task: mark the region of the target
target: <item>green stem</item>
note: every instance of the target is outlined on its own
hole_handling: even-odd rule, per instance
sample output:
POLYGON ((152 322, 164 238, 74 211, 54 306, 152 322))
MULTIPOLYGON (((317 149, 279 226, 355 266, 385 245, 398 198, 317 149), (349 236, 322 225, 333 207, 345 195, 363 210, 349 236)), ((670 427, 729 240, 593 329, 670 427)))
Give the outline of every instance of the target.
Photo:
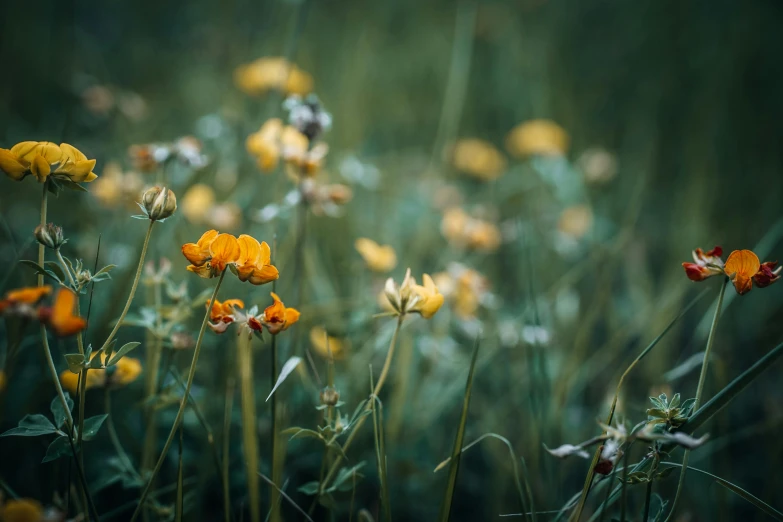
MULTIPOLYGON (((204 317, 196 344, 188 376, 186 387, 186 391, 180 402, 180 406, 172 427, 161 454, 143 491, 138 504, 131 518, 131 522, 134 522, 138 517, 150 492, 153 483, 160 470, 182 420, 196 371, 197 364, 207 324, 209 319, 209 315, 225 275, 225 269, 221 274, 213 292, 204 317)), ((149 230, 145 244, 145 251, 149 236, 149 230)), ((138 270, 141 271, 141 263, 138 270)), ((149 227, 151 231, 152 223, 149 227)))
POLYGON ((222 465, 223 485, 224 507, 224 518, 225 522, 229 522, 231 518, 230 497, 229 476, 230 446, 230 434, 232 414, 235 383, 235 379, 233 375, 233 370, 229 370, 226 382, 225 401, 223 431, 223 452, 222 465))
MULTIPOLYGON (((373 390, 373 395, 368 402, 365 408, 366 413, 372 410, 374 397, 379 395, 388 375, 392 360, 398 335, 404 316, 402 313, 398 316, 395 329, 391 339, 385 362, 378 380, 373 390)), ((342 460, 342 454, 346 452, 368 416, 364 415, 357 420, 356 425, 352 428, 344 445, 342 446, 343 452, 335 454, 335 458, 326 476, 320 485, 320 495, 324 492, 326 487, 337 471, 342 460)))
POLYGON ((242 435, 249 503, 251 518, 251 522, 260 522, 261 518, 259 489, 258 462, 257 420, 253 382, 253 368, 252 337, 248 335, 248 330, 244 327, 239 330, 237 358, 240 387, 242 422, 242 435))
POLYGON ((148 229, 146 233, 137 269, 127 301, 123 310, 114 327, 101 348, 101 349, 105 349, 114 338, 122 324, 128 312, 136 292, 142 271, 144 262, 146 255, 153 226, 156 221, 150 220, 148 229))
POLYGON ((646 488, 645 502, 644 507, 642 522, 649 522, 649 515, 651 500, 651 494, 652 490, 653 478, 649 477, 646 488))
MULTIPOLYGON (((282 471, 281 467, 282 459, 278 459, 276 453, 278 445, 277 414, 277 393, 271 395, 270 403, 271 421, 271 441, 270 460, 272 467, 272 479, 275 483, 279 483, 282 476, 282 471)), ((270 351, 270 391, 274 387, 278 373, 277 362, 277 352, 276 335, 272 335, 270 351)), ((270 518, 271 522, 278 522, 280 518, 279 512, 280 500, 280 495, 274 488, 270 488, 270 499, 271 509, 270 518)))
MULTIPOLYGON (((40 212, 40 225, 45 227, 47 216, 48 194, 48 180, 43 183, 43 188, 40 212)), ((38 244, 38 265, 42 267, 44 266, 45 258, 45 246, 41 243, 38 244)), ((44 282, 44 278, 43 274, 38 274, 37 281, 37 286, 43 286, 44 282)))
POLYGON ((130 474, 139 479, 139 476, 134 467, 130 458, 123 448, 116 430, 111 413, 111 392, 108 386, 105 389, 104 404, 105 402, 105 411, 108 416, 106 420, 107 429, 109 434, 110 440, 114 447, 122 463, 130 474))
MULTIPOLYGON (((715 311, 706 346, 694 403, 692 411, 697 411, 701 400, 706 379, 708 366, 712 348, 714 343, 717 327, 719 320, 725 291, 729 280, 726 278, 723 282, 720 290, 715 311)), ((664 522, 669 522, 672 518, 676 509, 678 501, 681 495, 685 479, 690 451, 684 448, 682 467, 675 496, 673 501, 671 510, 664 522)))

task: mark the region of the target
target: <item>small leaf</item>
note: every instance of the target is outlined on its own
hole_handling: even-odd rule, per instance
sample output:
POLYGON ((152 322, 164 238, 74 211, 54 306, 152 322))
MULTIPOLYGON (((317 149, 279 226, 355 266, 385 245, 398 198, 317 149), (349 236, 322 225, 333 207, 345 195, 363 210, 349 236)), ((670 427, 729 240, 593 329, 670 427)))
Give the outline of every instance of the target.
POLYGON ((150 218, 146 215, 132 215, 131 217, 135 219, 147 220, 150 218))
POLYGON ((49 446, 45 455, 42 461, 44 463, 52 461, 66 455, 70 456, 72 453, 69 441, 67 435, 61 435, 54 439, 49 446))
POLYGON ((305 437, 315 438, 319 440, 323 441, 323 437, 317 432, 313 430, 301 428, 292 428, 281 432, 284 434, 293 433, 289 440, 293 440, 295 438, 300 436, 305 437))
POLYGON ((677 408, 680 404, 680 402, 681 398, 679 393, 676 393, 672 398, 669 403, 669 408, 672 409, 677 408))
POLYGON ((299 364, 302 360, 300 357, 294 356, 289 358, 283 366, 277 381, 266 400, 267 402, 277 389, 285 380, 290 374, 299 364))
POLYGON ((94 369, 99 369, 103 367, 102 348, 95 353, 95 354, 90 361, 89 368, 94 369))
POLYGON ((84 420, 84 429, 82 439, 86 441, 93 439, 108 416, 108 414, 103 414, 94 416, 84 420))
POLYGON ((0 437, 9 436, 36 436, 49 434, 57 432, 57 428, 43 414, 27 415, 19 421, 18 426, 0 434, 0 437))
POLYGON ((351 468, 341 468, 338 474, 333 483, 328 490, 330 492, 337 490, 349 479, 353 477, 359 469, 361 469, 365 464, 364 460, 351 468))
POLYGON ((95 275, 99 275, 102 274, 107 273, 117 267, 113 264, 109 264, 97 271, 95 275))
POLYGON ((52 278, 58 282, 62 282, 62 280, 57 278, 57 277, 53 272, 42 267, 38 264, 33 261, 29 260, 20 260, 19 263, 30 267, 34 269, 37 274, 43 275, 52 278))
POLYGON ((297 489, 298 491, 307 495, 314 495, 319 492, 320 484, 318 481, 313 481, 304 484, 297 489))
POLYGON ((122 346, 113 356, 106 365, 107 367, 116 364, 122 357, 135 348, 141 344, 140 342, 129 342, 122 346))
POLYGON ((680 415, 684 417, 688 417, 691 415, 695 402, 695 398, 690 398, 683 402, 681 407, 681 411, 680 415))
POLYGON ((59 177, 57 179, 59 184, 64 188, 75 191, 88 192, 86 188, 79 184, 67 178, 59 177))
POLYGON ((655 408, 651 408, 646 411, 647 415, 651 417, 664 419, 667 417, 667 413, 661 409, 655 408))
POLYGON ((66 276, 61 267, 58 263, 52 261, 44 262, 44 265, 48 271, 52 272, 60 281, 66 281, 66 276))
POLYGON ((67 363, 70 371, 76 374, 80 373, 84 367, 85 364, 84 355, 77 353, 72 354, 66 354, 65 357, 67 363))
POLYGON ((113 351, 113 350, 116 345, 117 340, 113 339, 105 349, 105 352, 104 361, 110 359, 112 355, 113 351))
MULTIPOLYGON (((55 427, 59 428, 63 426, 68 417, 63 408, 62 402, 58 396, 55 396, 50 405, 50 409, 53 415, 55 427)), ((70 412, 72 411, 74 406, 74 402, 71 398, 69 393, 66 391, 64 395, 70 412)))

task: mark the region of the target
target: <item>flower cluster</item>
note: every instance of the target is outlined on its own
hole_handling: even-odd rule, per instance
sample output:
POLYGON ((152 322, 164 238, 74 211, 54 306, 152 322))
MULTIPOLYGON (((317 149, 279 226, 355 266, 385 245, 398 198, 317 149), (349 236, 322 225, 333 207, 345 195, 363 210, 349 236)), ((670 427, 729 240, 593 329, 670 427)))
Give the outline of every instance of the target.
POLYGON ((450 263, 447 271, 434 274, 433 279, 437 287, 448 301, 455 314, 460 318, 466 320, 475 317, 479 306, 492 296, 489 292, 489 284, 488 279, 474 269, 470 268, 458 263, 450 263))
POLYGON ((234 78, 237 87, 247 94, 252 95, 261 95, 271 90, 277 90, 289 94, 305 95, 312 91, 313 83, 312 76, 284 58, 280 57, 262 57, 250 63, 241 65, 235 69, 234 78))
MULTIPOLYGON (((246 326, 249 331, 261 332, 264 326, 270 334, 275 335, 287 329, 299 320, 300 312, 294 308, 287 308, 277 295, 272 291, 273 304, 265 308, 262 313, 258 313, 258 308, 254 306, 244 313, 244 302, 239 299, 231 299, 221 302, 215 300, 209 313, 210 320, 209 327, 216 333, 220 334, 225 333, 231 324, 246 326)), ((209 307, 209 301, 205 304, 209 307)))
MULTIPOLYGON (((109 367, 104 369, 86 369, 81 372, 85 375, 86 382, 85 387, 86 389, 103 387, 116 388, 127 386, 136 380, 142 372, 142 366, 140 360, 126 356, 119 359, 116 363, 109 367)), ((63 387, 72 394, 77 395, 79 374, 66 369, 60 375, 60 381, 63 387)))
POLYGON ((246 149, 256 160, 258 166, 262 172, 271 173, 277 168, 281 158, 288 164, 293 164, 305 173, 314 174, 320 170, 323 159, 328 151, 328 146, 320 144, 309 151, 309 139, 293 125, 284 125, 280 118, 272 118, 264 123, 258 131, 249 135, 246 141, 246 149))
POLYGON ((59 289, 51 305, 42 304, 43 299, 52 293, 52 286, 42 286, 40 287, 29 287, 13 290, 7 293, 4 299, 0 300, 0 314, 9 317, 16 317, 37 320, 51 329, 56 335, 64 337, 73 335, 85 329, 88 321, 74 313, 77 302, 77 295, 72 291, 65 288, 59 289))
POLYGON ((93 171, 97 160, 90 160, 80 151, 67 143, 57 144, 50 142, 25 141, 15 145, 10 149, 0 149, 0 169, 13 179, 19 181, 29 175, 35 176, 38 181, 43 183, 51 176, 58 179, 66 179, 76 183, 93 181, 98 177, 93 171))
POLYGON ((766 287, 780 279, 780 274, 783 267, 778 267, 778 261, 761 263, 757 255, 750 250, 736 250, 731 253, 724 264, 722 257, 722 248, 718 246, 707 252, 699 248, 693 251, 694 262, 686 262, 682 264, 688 278, 698 282, 717 275, 725 275, 731 280, 737 292, 742 295, 750 291, 754 283, 760 288, 766 287))
POLYGON ((238 277, 243 282, 247 281, 255 285, 261 285, 275 280, 280 276, 277 268, 271 264, 271 254, 269 246, 266 242, 259 243, 255 238, 244 234, 238 237, 225 233, 220 233, 216 230, 209 230, 203 234, 197 243, 188 243, 182 246, 182 253, 191 264, 186 268, 204 278, 210 278, 218 276, 227 268, 231 269, 238 277))
POLYGON ((171 143, 156 143, 133 145, 128 149, 128 155, 135 169, 141 172, 155 172, 169 161, 175 159, 186 166, 197 169, 205 166, 209 160, 202 152, 202 144, 198 139, 192 136, 184 136, 171 143))
POLYGON ((501 242, 501 235, 499 229, 493 223, 479 219, 470 215, 457 206, 445 209, 441 224, 441 231, 447 240, 457 246, 476 250, 491 251, 497 249, 501 242))
POLYGON ((433 317, 444 303, 444 297, 435 285, 431 277, 427 274, 422 275, 424 285, 418 285, 412 275, 409 267, 400 287, 396 284, 392 278, 388 279, 385 285, 384 292, 389 304, 397 315, 403 315, 416 312, 426 319, 433 317))

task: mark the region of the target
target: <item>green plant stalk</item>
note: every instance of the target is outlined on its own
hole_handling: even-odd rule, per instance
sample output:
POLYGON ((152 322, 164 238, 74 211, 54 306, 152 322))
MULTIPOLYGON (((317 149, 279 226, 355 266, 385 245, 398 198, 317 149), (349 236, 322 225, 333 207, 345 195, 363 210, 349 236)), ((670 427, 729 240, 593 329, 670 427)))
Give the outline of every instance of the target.
POLYGON ((230 445, 230 435, 235 383, 235 379, 233 375, 233 371, 229 370, 226 382, 224 417, 223 430, 223 449, 222 464, 223 486, 224 508, 224 518, 225 522, 229 522, 231 518, 229 475, 230 445))
MULTIPOLYGON (((277 418, 277 394, 275 393, 270 397, 271 425, 271 443, 270 460, 272 467, 272 480, 276 483, 280 483, 282 476, 282 465, 283 459, 278 457, 276 454, 279 448, 277 418)), ((276 335, 272 335, 270 350, 270 391, 274 387, 276 380, 278 371, 277 362, 277 350, 276 335)), ((271 522, 279 522, 280 518, 280 509, 281 501, 280 496, 275 488, 270 488, 270 504, 271 508, 270 517, 271 522)))
MULTIPOLYGON (((186 385, 186 391, 181 400, 179 408, 172 427, 161 454, 143 491, 138 504, 131 518, 131 522, 134 522, 138 517, 150 492, 153 483, 160 470, 180 424, 182 421, 190 392, 195 375, 198 360, 200 353, 206 327, 209 319, 209 315, 225 275, 225 269, 221 274, 215 287, 205 313, 195 347, 186 385)), ((145 247, 149 237, 149 231, 145 243, 145 247)))
POLYGON ((253 367, 252 338, 248 334, 247 330, 241 329, 238 337, 237 356, 237 370, 239 375, 241 404, 243 449, 244 453, 247 484, 251 517, 251 522, 260 522, 261 518, 260 501, 260 485, 258 471, 258 462, 259 458, 257 434, 257 421, 254 390, 253 385, 253 367))
POLYGON ((179 442, 178 447, 179 451, 176 495, 175 514, 175 522, 182 522, 183 510, 184 506, 183 501, 183 491, 184 487, 183 480, 183 430, 181 425, 179 431, 179 442))
POLYGON ((646 489, 645 500, 642 522, 649 522, 649 514, 651 501, 652 485, 652 476, 647 483, 646 489))
MULTIPOLYGON (((369 415, 365 415, 356 420, 356 425, 352 428, 344 445, 342 446, 343 452, 335 454, 335 458, 325 478, 321 481, 319 495, 325 491, 326 487, 337 471, 342 461, 342 453, 346 452, 369 415)), ((396 326, 391 339, 385 362, 378 380, 372 392, 374 396, 378 396, 388 376, 395 349, 397 337, 405 314, 400 314, 397 318, 396 326)), ((369 398, 370 399, 365 407, 365 412, 371 412, 373 396, 369 398)))
POLYGON ((150 237, 155 221, 150 220, 149 226, 145 236, 137 269, 131 288, 129 295, 124 308, 114 327, 100 349, 104 350, 114 338, 122 324, 128 312, 136 292, 142 271, 144 262, 148 248, 150 237))
MULTIPOLYGON (((694 403, 692 411, 698 410, 705 384, 711 351, 714 343, 717 327, 720 317, 723 300, 726 288, 729 280, 726 277, 722 283, 706 346, 694 403)), ((678 484, 671 510, 664 522, 669 522, 675 513, 678 501, 681 495, 688 466, 688 462, 690 453, 689 449, 684 449, 682 466, 678 484)))
POLYGON ((158 381, 162 351, 162 340, 160 336, 160 317, 162 301, 160 283, 156 278, 154 282, 153 293, 154 304, 157 316, 156 321, 156 331, 150 344, 145 383, 145 394, 148 405, 146 417, 146 423, 145 438, 142 453, 142 469, 150 469, 155 446, 157 430, 157 421, 156 408, 151 399, 158 393, 158 381))
MULTIPOLYGON (((43 187, 40 212, 40 226, 46 226, 48 200, 48 186, 49 184, 48 179, 43 183, 43 187)), ((42 267, 44 266, 45 258, 45 246, 41 243, 38 244, 38 265, 42 267)), ((44 275, 39 273, 37 277, 37 286, 40 287, 44 285, 44 275)))
POLYGON ((626 522, 627 496, 627 492, 628 486, 627 482, 628 470, 628 460, 631 447, 630 442, 626 448, 625 455, 623 461, 623 469, 621 497, 621 507, 620 522, 626 522))

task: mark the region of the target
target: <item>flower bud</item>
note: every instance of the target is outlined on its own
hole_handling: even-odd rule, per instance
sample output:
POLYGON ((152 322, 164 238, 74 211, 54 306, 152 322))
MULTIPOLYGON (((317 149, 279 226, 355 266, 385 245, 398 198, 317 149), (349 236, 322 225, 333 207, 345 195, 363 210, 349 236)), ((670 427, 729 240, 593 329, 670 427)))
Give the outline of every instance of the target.
POLYGON ((155 186, 145 191, 142 197, 142 204, 150 220, 154 221, 166 219, 172 215, 177 208, 176 196, 171 190, 165 187, 155 186))
POLYGON ((320 393, 320 400, 322 405, 330 406, 334 406, 338 403, 340 395, 338 391, 330 386, 326 386, 320 393))
POLYGON ((35 229, 34 234, 38 242, 48 248, 57 249, 66 242, 63 233, 62 228, 51 223, 40 225, 35 229))

